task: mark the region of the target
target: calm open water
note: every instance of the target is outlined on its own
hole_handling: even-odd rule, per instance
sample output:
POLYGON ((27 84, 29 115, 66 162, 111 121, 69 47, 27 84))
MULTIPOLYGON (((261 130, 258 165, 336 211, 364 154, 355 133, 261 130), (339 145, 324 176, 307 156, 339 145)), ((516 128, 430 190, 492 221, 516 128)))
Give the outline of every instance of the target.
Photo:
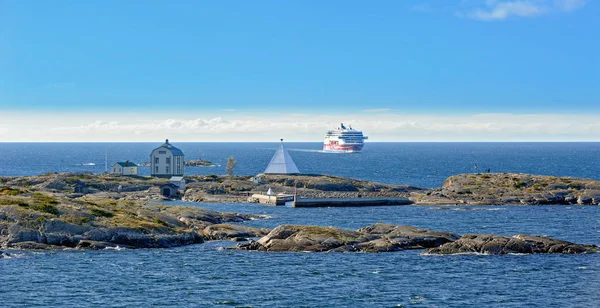
MULTIPOLYGON (((81 251, 11 251, 15 258, 0 259, 0 306, 77 307, 112 306, 116 307, 149 306, 192 307, 214 306, 291 307, 448 307, 525 307, 600 307, 600 254, 581 255, 425 256, 418 251, 376 254, 270 253, 226 250, 235 243, 218 241, 172 249, 81 251)), ((475 162, 481 170, 491 168, 493 172, 515 172, 600 178, 600 143, 368 143, 362 154, 321 154, 317 143, 290 143, 291 154, 301 171, 308 173, 326 173, 378 181, 428 187, 439 186, 449 174, 472 172, 475 162)), ((545 235, 573 241, 600 245, 600 207, 587 206, 397 207, 296 209, 283 207, 269 207, 253 204, 206 204, 171 202, 211 208, 217 210, 270 215, 270 219, 245 222, 250 226, 271 227, 285 223, 324 225, 355 229, 378 222, 383 222, 460 233, 490 233, 506 235, 521 233, 545 235)), ((142 163, 156 144, 64 144, 0 143, 0 175, 22 175, 56 171, 104 171, 104 151, 108 150, 111 161, 127 159, 142 163), (96 166, 83 166, 92 161, 96 166)), ((262 171, 276 148, 274 143, 244 143, 236 144, 178 143, 188 159, 200 157, 223 165, 230 154, 238 160, 237 174, 255 174, 262 171)), ((186 173, 224 174, 224 167, 186 168, 186 173)))

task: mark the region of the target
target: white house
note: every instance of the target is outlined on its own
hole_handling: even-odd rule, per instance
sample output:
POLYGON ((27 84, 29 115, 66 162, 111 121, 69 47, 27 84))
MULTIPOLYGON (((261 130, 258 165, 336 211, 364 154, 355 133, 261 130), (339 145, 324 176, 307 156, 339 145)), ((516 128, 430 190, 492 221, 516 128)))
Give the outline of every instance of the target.
POLYGON ((152 151, 150 156, 151 168, 151 176, 163 177, 182 176, 184 175, 184 155, 182 151, 169 143, 168 138, 164 144, 152 151))
POLYGON ((138 175, 138 165, 132 162, 127 161, 125 162, 116 162, 112 167, 112 172, 113 174, 124 175, 138 175))

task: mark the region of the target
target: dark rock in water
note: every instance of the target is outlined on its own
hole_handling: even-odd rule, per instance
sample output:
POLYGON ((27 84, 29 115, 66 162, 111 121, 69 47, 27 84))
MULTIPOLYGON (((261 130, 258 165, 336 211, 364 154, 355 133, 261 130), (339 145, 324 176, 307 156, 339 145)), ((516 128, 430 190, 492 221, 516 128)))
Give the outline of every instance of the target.
POLYGON ((110 248, 115 248, 113 249, 120 248, 131 249, 135 249, 136 247, 124 245, 120 245, 112 243, 87 240, 81 240, 83 241, 79 241, 78 245, 76 247, 77 249, 96 250, 100 250, 110 248))
POLYGON ((215 224, 207 227, 203 230, 203 235, 206 240, 224 240, 241 241, 245 240, 249 238, 260 237, 267 235, 271 230, 264 228, 254 228, 245 226, 226 224, 215 224))
POLYGON ((597 251, 598 247, 594 245, 578 244, 542 236, 517 235, 512 237, 478 234, 469 234, 462 237, 456 241, 439 246, 428 250, 427 254, 451 254, 470 253, 493 254, 524 253, 528 254, 535 253, 551 253, 574 254, 593 252, 597 251))
POLYGON ((14 243, 7 245, 9 247, 14 249, 31 250, 49 250, 60 249, 60 247, 50 245, 42 243, 34 242, 17 242, 19 243, 14 243))
POLYGON ((408 226, 398 226, 386 224, 377 224, 354 231, 329 227, 284 225, 274 228, 269 234, 257 241, 238 245, 237 249, 268 251, 311 251, 320 252, 324 251, 335 252, 382 252, 397 251, 407 249, 421 249, 429 247, 436 247, 445 243, 458 239, 458 235, 450 233, 429 231, 408 226))

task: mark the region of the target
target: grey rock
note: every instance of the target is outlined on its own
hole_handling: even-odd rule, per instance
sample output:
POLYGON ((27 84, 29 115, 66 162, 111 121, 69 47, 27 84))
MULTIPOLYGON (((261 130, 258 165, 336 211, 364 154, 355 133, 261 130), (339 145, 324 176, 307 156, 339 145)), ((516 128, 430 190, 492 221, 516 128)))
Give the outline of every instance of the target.
POLYGON ((533 253, 550 253, 577 254, 597 251, 598 247, 594 245, 578 244, 541 236, 517 235, 512 237, 483 234, 468 234, 453 242, 447 243, 438 247, 429 249, 426 254, 452 254, 469 253, 492 254, 524 253, 528 254, 533 253))

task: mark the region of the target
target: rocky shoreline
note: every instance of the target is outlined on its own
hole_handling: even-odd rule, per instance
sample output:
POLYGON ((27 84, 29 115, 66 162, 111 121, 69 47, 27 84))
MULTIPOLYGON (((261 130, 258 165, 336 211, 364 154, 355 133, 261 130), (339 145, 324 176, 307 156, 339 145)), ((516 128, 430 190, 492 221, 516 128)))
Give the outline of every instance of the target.
POLYGON ((578 244, 542 236, 516 235, 511 237, 479 234, 471 234, 460 236, 454 233, 426 230, 408 226, 400 226, 380 223, 354 231, 329 227, 286 225, 278 226, 268 234, 257 241, 237 245, 234 249, 276 252, 394 252, 408 250, 425 250, 424 254, 435 255, 466 254, 470 253, 485 254, 534 254, 546 253, 557 254, 580 254, 597 252, 599 247, 595 245, 585 244, 578 244))
POLYGON ((444 183, 442 187, 430 190, 424 193, 420 192, 413 193, 410 198, 416 205, 600 205, 600 181, 588 179, 508 173, 479 173, 477 174, 462 174, 449 177, 444 183))
POLYGON ((152 202, 131 200, 90 197, 71 198, 47 192, 3 188, 0 198, 0 247, 14 249, 103 249, 112 247, 133 248, 162 248, 201 243, 207 240, 226 239, 239 241, 267 234, 271 230, 254 228, 231 224, 264 217, 258 215, 223 213, 195 207, 173 206, 152 202))
MULTIPOLYGON (((577 244, 540 236, 518 235, 510 237, 480 234, 463 235, 419 229, 413 227, 378 224, 353 231, 334 228, 283 225, 271 230, 232 224, 263 217, 249 214, 222 213, 196 207, 172 206, 152 201, 165 199, 159 192, 159 187, 169 180, 157 178, 65 173, 51 173, 36 177, 0 177, 0 249, 102 249, 118 247, 127 248, 162 248, 200 243, 210 240, 251 241, 238 245, 235 249, 271 251, 381 252, 414 249, 427 249, 426 254, 481 253, 488 254, 523 253, 584 253, 597 251, 597 246, 577 244), (84 194, 73 191, 83 183, 88 190, 84 194), (262 237, 258 242, 251 239, 262 237)), ((297 193, 302 196, 328 198, 407 197, 416 205, 568 204, 597 205, 600 200, 600 182, 594 180, 503 173, 499 174, 464 174, 449 177, 442 187, 430 190, 409 186, 384 184, 325 175, 260 175, 256 177, 232 176, 190 176, 182 199, 186 201, 215 202, 247 202, 249 194, 264 192, 269 188, 282 193, 297 193)))

